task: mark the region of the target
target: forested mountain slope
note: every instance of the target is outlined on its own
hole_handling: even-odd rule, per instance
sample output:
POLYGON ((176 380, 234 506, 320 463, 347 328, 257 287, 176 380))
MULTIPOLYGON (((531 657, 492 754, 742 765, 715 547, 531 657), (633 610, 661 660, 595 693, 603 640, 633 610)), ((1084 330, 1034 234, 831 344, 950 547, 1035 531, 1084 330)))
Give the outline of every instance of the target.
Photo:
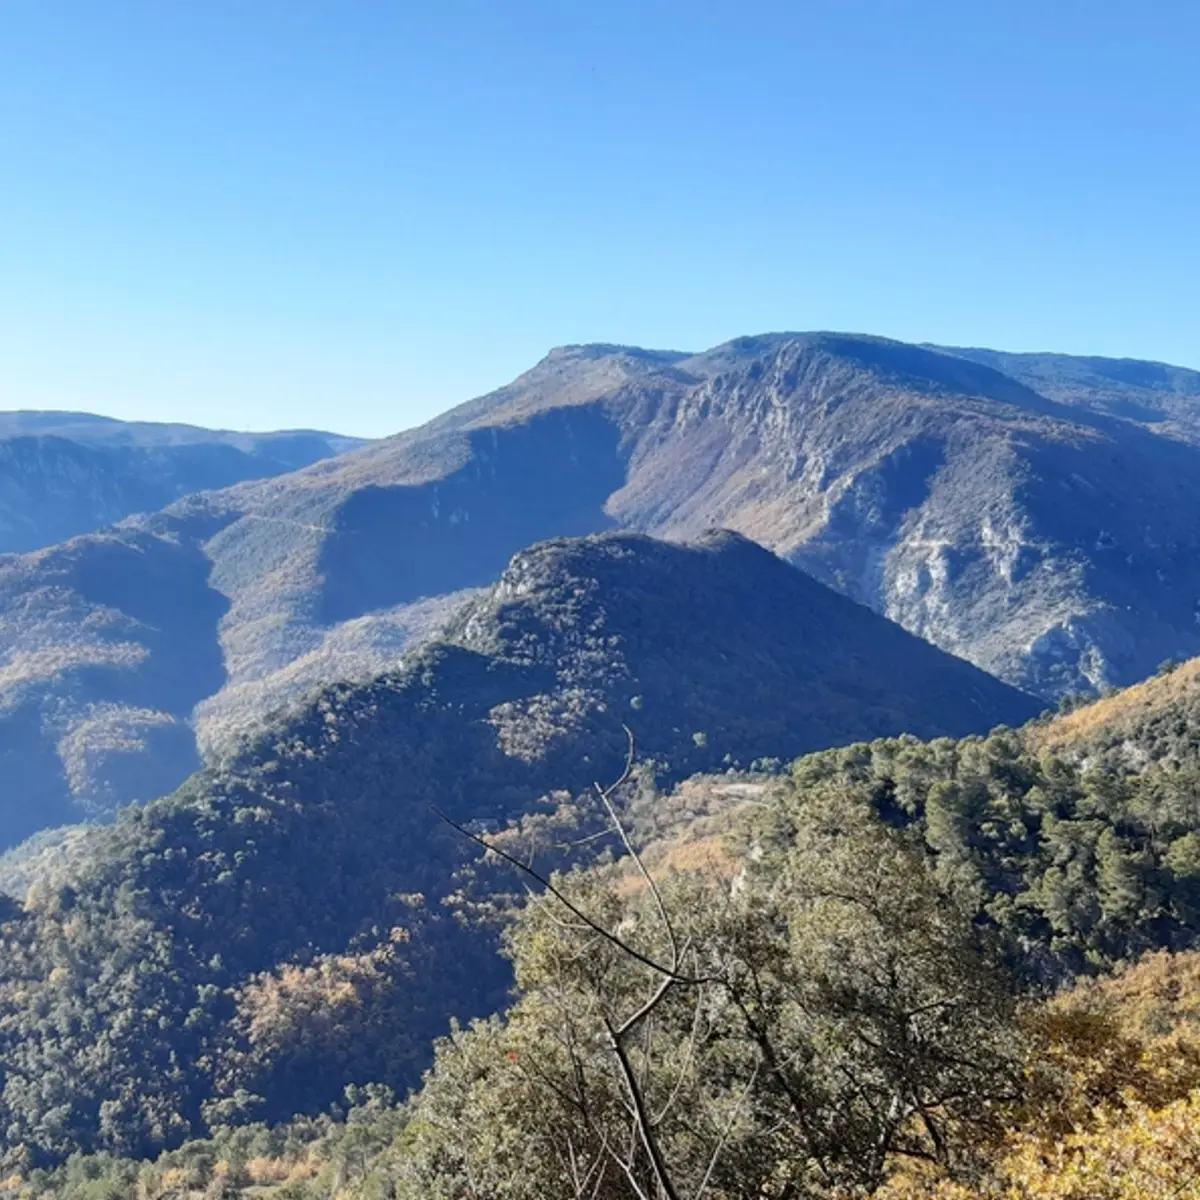
POLYGON ((716 534, 690 547, 625 534, 545 543, 516 556, 494 588, 463 611, 446 636, 416 653, 403 672, 359 687, 337 686, 261 732, 225 766, 198 774, 170 799, 124 811, 117 823, 72 842, 69 860, 7 909, 0 960, 0 1122, 10 1153, 54 1158, 80 1146, 145 1153, 227 1119, 321 1109, 353 1082, 413 1083, 450 1016, 483 1014, 501 1006, 506 978, 488 931, 469 922, 475 903, 453 872, 471 862, 471 844, 436 818, 430 805, 487 828, 550 807, 618 773, 626 751, 622 721, 635 726, 640 751, 665 781, 765 756, 789 757, 841 737, 864 738, 913 729, 924 735, 955 734, 1028 718, 1039 704, 835 593, 736 534, 716 534))
POLYGON ((1199 654, 1200 448, 1191 434, 1196 375, 1182 370, 1054 357, 1050 365, 986 352, 935 350, 846 334, 780 334, 743 339, 694 355, 605 346, 563 347, 510 385, 415 430, 285 476, 186 499, 156 514, 42 553, 0 562, 0 733, 38 806, 54 818, 81 805, 100 811, 178 780, 196 759, 219 760, 248 720, 323 683, 387 670, 522 548, 539 539, 625 528, 684 540, 715 524, 737 530, 922 637, 1023 689, 1048 696, 1135 682, 1166 658, 1199 654), (154 691, 167 643, 187 638, 197 669, 178 676, 169 704, 154 691), (133 599, 118 593, 109 577, 115 564, 137 560, 145 586, 133 599))
MULTIPOLYGON (((1194 1165, 1200 1084, 1196 956, 1155 953, 1194 947, 1200 923, 1200 833, 1183 772, 1197 769, 1195 754, 1115 776, 1034 745, 1055 722, 956 740, 882 739, 802 757, 781 777, 694 778, 668 797, 641 788, 620 800, 626 825, 641 842, 657 891, 627 858, 572 873, 516 914, 507 938, 520 989, 506 1013, 445 1038, 420 1092, 398 1107, 388 1098, 399 1054, 417 1057, 434 1009, 466 998, 488 1003, 485 945, 403 896, 404 934, 378 914, 349 950, 278 967, 219 998, 203 986, 182 1030, 169 1022, 190 1000, 181 976, 237 972, 243 954, 263 954, 278 913, 289 907, 314 945, 339 943, 345 904, 362 902, 364 876, 388 857, 391 821, 374 822, 376 860, 355 847, 346 829, 368 815, 346 754, 374 748, 385 708, 379 688, 359 696, 355 723, 332 704, 325 746, 295 725, 241 783, 153 806, 132 826, 99 832, 94 866, 8 915, 2 1028, 25 1037, 4 1049, 8 1132, 28 1131, 8 1155, 21 1196, 90 1197, 89 1188, 220 1189, 229 1196, 537 1199, 571 1195, 582 1178, 616 1200, 630 1200, 666 1177, 679 1194, 908 1200, 981 1200, 993 1196, 1141 1200, 1153 1181, 1185 1196, 1194 1165), (190 1114, 188 1087, 222 1097, 202 1110, 214 1134, 152 1164, 88 1156, 49 1176, 28 1169, 76 1144, 144 1153, 184 1132, 152 1114, 190 1114), (97 935, 144 964, 132 992, 88 971, 97 935), (260 872, 298 873, 319 842, 323 867, 297 892, 257 892, 254 925, 241 918, 260 872), (351 1113, 272 1126, 245 1122, 319 1103, 346 1080, 351 1113), (338 824, 322 822, 316 791, 338 775, 347 786, 338 824), (644 1148, 631 1093, 653 1114, 653 1156, 644 1148), (169 897, 183 910, 170 936, 155 908, 169 897), (354 862, 354 880, 331 880, 331 865, 354 862), (1054 996, 1049 989, 1083 974, 1093 980, 1054 996), (686 813, 703 813, 699 838, 686 813)), ((464 619, 459 633, 534 671, 530 605, 561 631, 562 605, 537 599, 545 573, 518 559, 507 586, 521 594, 508 618, 464 619)), ((430 661, 415 712, 457 708, 452 674, 430 661)), ((446 765, 429 760, 451 812, 487 823, 446 765)), ((505 880, 499 871, 464 875, 464 913, 505 880)), ((425 884, 441 851, 414 860, 425 884)), ((413 743, 428 746, 441 726, 421 724, 413 743)))

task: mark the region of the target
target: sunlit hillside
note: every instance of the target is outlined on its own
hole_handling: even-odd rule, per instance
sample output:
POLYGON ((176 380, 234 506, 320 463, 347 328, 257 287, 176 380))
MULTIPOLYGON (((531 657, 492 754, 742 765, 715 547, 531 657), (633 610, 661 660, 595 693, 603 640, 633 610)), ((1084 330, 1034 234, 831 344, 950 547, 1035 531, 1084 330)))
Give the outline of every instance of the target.
POLYGON ((1060 715, 1030 730, 1030 742, 1039 749, 1076 754, 1115 756, 1127 766, 1136 767, 1152 762, 1177 763, 1194 756, 1197 746, 1197 716, 1200 712, 1200 657, 1177 665, 1165 664, 1156 676, 1060 715))

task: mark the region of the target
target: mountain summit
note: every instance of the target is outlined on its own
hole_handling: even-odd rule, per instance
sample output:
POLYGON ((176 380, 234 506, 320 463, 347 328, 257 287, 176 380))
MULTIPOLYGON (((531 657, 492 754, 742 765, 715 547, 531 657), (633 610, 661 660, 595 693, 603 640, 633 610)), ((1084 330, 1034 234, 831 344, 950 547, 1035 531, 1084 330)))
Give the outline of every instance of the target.
POLYGON ((538 754, 561 738, 573 744, 576 728, 604 729, 620 756, 622 721, 635 726, 643 753, 685 774, 762 757, 788 757, 821 747, 906 731, 926 737, 980 732, 1002 723, 1019 725, 1039 711, 1040 703, 906 632, 820 583, 739 534, 714 529, 688 545, 621 533, 545 542, 515 556, 495 586, 461 612, 443 634, 446 641, 546 674, 548 687, 537 696, 491 713, 501 741, 523 754, 538 754))

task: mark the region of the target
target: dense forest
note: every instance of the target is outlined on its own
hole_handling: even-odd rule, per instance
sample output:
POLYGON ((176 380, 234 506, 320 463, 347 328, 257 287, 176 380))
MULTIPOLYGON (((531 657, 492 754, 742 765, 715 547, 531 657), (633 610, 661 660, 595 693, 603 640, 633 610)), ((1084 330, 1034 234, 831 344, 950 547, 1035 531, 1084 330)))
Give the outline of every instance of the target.
MULTIPOLYGON (((1077 714, 965 739, 886 738, 802 757, 778 775, 729 775, 660 795, 643 769, 621 786, 496 835, 488 822, 442 828, 445 863, 468 864, 480 840, 496 847, 489 866, 467 869, 449 907, 406 894, 354 946, 287 962, 276 943, 284 912, 320 913, 355 883, 312 876, 309 897, 260 886, 271 860, 221 848, 225 829, 292 818, 208 798, 210 825, 198 826, 195 798, 176 797, 170 843, 151 839, 84 902, 65 885, 8 914, 5 979, 5 1101, 12 1186, 27 1197, 207 1196, 350 1197, 845 1197, 873 1194, 895 1199, 1189 1195, 1200 1082, 1200 960, 1192 956, 1200 897, 1198 818, 1200 698, 1186 667, 1133 718, 1136 690, 1119 708, 1121 755, 1102 764, 1100 721, 1081 730, 1077 714), (478 1017, 443 1036, 421 1087, 406 1095, 432 1022, 433 980, 479 998, 478 1017), (571 821, 590 861, 551 875, 524 851, 571 821), (260 918, 233 938, 215 900, 250 890, 260 918), (517 989, 500 1017, 507 974, 487 964, 498 924, 517 989), (184 912, 186 936, 166 940, 156 902, 184 912), (273 955, 286 966, 243 973, 273 955), (528 903, 508 903, 528 883, 528 903)), ((261 839, 282 857, 347 854, 331 821, 311 843, 261 839)), ((308 944, 346 945, 346 930, 300 925, 308 944)), ((163 821, 131 814, 111 838, 128 839, 163 821)))

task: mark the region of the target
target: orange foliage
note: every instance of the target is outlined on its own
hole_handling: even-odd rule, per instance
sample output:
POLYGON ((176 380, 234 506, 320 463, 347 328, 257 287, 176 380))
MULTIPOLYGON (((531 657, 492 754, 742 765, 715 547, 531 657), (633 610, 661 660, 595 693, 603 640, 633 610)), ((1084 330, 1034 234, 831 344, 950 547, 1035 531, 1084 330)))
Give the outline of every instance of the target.
POLYGON ((1158 952, 1116 978, 1081 985, 1030 1013, 1029 1089, 1021 1105, 1008 1114, 1009 1133, 998 1146, 981 1149, 980 1179, 973 1185, 935 1178, 918 1170, 896 1175, 876 1196, 877 1200, 1168 1200, 1200 1200, 1200 954, 1172 955, 1158 952))
POLYGON ((1198 1200, 1200 1196, 1200 1093, 1157 1110, 1135 1102, 1118 1113, 1101 1111, 1094 1127, 1056 1142, 1028 1136, 1018 1138, 979 1186, 898 1178, 876 1193, 876 1200, 1198 1200))
MULTIPOLYGON (((729 849, 725 835, 717 833, 653 844, 642 856, 652 877, 659 883, 673 872, 700 873, 725 879, 732 877, 741 865, 740 861, 729 849)), ((625 899, 638 894, 644 886, 644 879, 623 859, 620 868, 622 873, 616 884, 617 893, 625 899)))
POLYGON ((370 995, 390 986, 389 971, 394 959, 394 945, 389 944, 362 955, 326 955, 305 966, 286 964, 275 971, 258 976, 243 988, 239 1001, 239 1019, 252 1046, 316 1043, 348 1024, 351 1013, 364 1008, 370 995))
POLYGON ((1194 658, 1182 664, 1167 674, 1156 676, 1068 713, 1056 717, 1047 725, 1031 729, 1029 739, 1034 750, 1055 750, 1088 740, 1104 729, 1136 724, 1190 692, 1200 692, 1200 658, 1194 658))

